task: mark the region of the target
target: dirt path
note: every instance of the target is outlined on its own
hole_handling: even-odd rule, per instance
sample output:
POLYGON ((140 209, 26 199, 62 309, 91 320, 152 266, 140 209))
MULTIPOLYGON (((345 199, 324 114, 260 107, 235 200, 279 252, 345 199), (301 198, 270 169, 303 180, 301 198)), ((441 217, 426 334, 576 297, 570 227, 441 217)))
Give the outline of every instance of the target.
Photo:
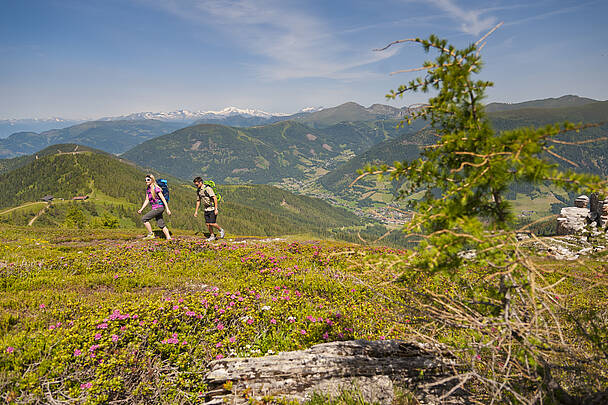
POLYGON ((33 223, 42 215, 47 211, 50 206, 50 203, 46 203, 48 204, 44 207, 29 221, 28 226, 32 226, 33 223))
POLYGON ((15 207, 9 209, 4 211, 0 212, 0 215, 2 215, 6 213, 32 205, 37 204, 46 204, 46 203, 38 201, 39 202, 31 202, 15 207))

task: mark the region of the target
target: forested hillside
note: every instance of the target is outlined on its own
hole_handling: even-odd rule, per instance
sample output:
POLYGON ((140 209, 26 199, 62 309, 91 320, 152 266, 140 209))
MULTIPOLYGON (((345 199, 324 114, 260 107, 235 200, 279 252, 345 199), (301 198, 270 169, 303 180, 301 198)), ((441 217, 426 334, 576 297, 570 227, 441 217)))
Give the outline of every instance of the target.
POLYGON ((31 155, 24 155, 19 157, 4 159, 0 159, 0 174, 22 167, 44 156, 61 153, 80 152, 84 152, 86 151, 109 155, 109 153, 86 146, 70 143, 66 144, 55 144, 41 150, 31 155))
POLYGON ((404 111, 401 109, 386 105, 375 104, 367 108, 353 102, 348 102, 332 108, 328 108, 311 114, 296 118, 296 120, 314 128, 322 128, 345 122, 361 122, 382 120, 389 119, 400 119, 404 111))
POLYGON ((265 126, 246 128, 236 128, 207 124, 188 127, 143 143, 126 152, 122 156, 144 167, 153 165, 160 170, 183 179, 190 179, 199 174, 222 183, 266 183, 280 182, 288 178, 299 180, 315 179, 349 158, 384 140, 395 138, 401 134, 415 132, 421 125, 397 129, 398 120, 345 123, 336 124, 322 129, 313 129, 293 121, 285 121, 265 126))
MULTIPOLYGON (((557 156, 548 154, 547 158, 566 169, 589 172, 605 176, 608 175, 608 140, 602 138, 608 137, 608 125, 605 121, 608 116, 608 101, 602 102, 590 102, 578 107, 558 108, 530 108, 508 111, 502 111, 489 114, 492 126, 499 131, 508 130, 524 126, 540 127, 554 123, 568 121, 578 123, 604 123, 600 126, 587 128, 580 131, 562 134, 558 140, 568 143, 574 143, 589 140, 598 140, 578 145, 559 143, 552 144, 553 152, 566 159, 561 159, 557 156)), ((357 177, 356 170, 361 168, 366 164, 374 164, 385 163, 391 165, 396 161, 411 160, 417 157, 420 146, 428 144, 433 141, 433 136, 428 132, 413 135, 405 134, 394 140, 388 140, 355 157, 321 178, 320 183, 327 189, 337 193, 353 192, 345 188, 357 177)))
POLYGON ((504 103, 494 102, 485 106, 486 111, 491 113, 501 111, 517 110, 529 108, 541 108, 545 109, 554 108, 564 108, 579 107, 588 104, 600 101, 574 95, 565 95, 557 98, 550 98, 537 100, 533 100, 517 103, 504 103))
MULTIPOLYGON (((37 159, 33 156, 10 160, 23 164, 3 174, 0 180, 0 186, 4 191, 0 196, 0 222, 26 226, 36 215, 35 226, 77 227, 82 228, 124 227, 128 228, 141 227, 140 215, 136 212, 144 201, 145 172, 132 163, 105 153, 100 153, 70 145, 64 145, 53 152, 54 147, 40 152, 37 159), (41 198, 48 195, 55 197, 51 205, 41 203, 41 198), (75 196, 89 196, 86 201, 72 201, 75 196)), ((264 236, 296 234, 316 235, 320 237, 356 240, 358 230, 366 237, 372 239, 381 235, 387 230, 380 226, 372 226, 346 210, 332 206, 322 200, 294 194, 268 185, 227 185, 218 187, 222 197, 219 221, 231 234, 264 236)), ((175 178, 169 176, 171 216, 165 215, 171 229, 186 229, 204 231, 202 215, 195 219, 193 213, 196 200, 195 188, 188 183, 183 183, 175 178)), ((154 171, 158 178, 163 175, 154 171)))

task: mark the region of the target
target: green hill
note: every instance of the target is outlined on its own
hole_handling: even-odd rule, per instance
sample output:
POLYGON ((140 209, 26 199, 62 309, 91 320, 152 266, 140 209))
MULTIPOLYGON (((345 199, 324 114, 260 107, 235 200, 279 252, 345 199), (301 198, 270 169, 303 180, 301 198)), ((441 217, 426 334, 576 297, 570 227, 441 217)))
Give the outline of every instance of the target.
POLYGON ((58 144, 52 145, 31 155, 26 155, 18 157, 6 159, 0 159, 0 173, 4 173, 24 166, 32 162, 41 157, 61 153, 83 152, 88 151, 103 154, 109 154, 106 152, 82 145, 67 143, 69 144, 58 144))
POLYGON ((319 133, 301 124, 287 121, 262 127, 236 128, 210 124, 204 124, 185 128, 143 143, 123 154, 124 157, 142 166, 153 166, 164 172, 170 173, 183 179, 191 179, 196 176, 211 178, 220 183, 268 183, 286 177, 300 177, 309 172, 314 171, 322 162, 340 155, 333 144, 319 133))
MULTIPOLYGON (((144 200, 144 182, 145 172, 131 163, 108 154, 83 149, 73 152, 74 145, 65 145, 69 152, 50 153, 51 148, 41 152, 25 164, 3 174, 0 180, 0 186, 4 191, 0 196, 0 222, 21 225, 29 223, 34 216, 41 213, 34 224, 38 226, 77 227, 141 227, 140 217, 137 211, 144 200), (54 195, 54 202, 48 206, 39 200, 46 195, 54 195), (86 201, 72 201, 73 196, 90 196, 86 201)), ((327 237, 333 237, 339 234, 344 239, 344 228, 362 229, 366 226, 359 218, 346 210, 334 207, 319 199, 296 195, 272 186, 260 185, 237 186, 220 186, 223 198, 219 222, 232 234, 267 236, 279 236, 293 234, 303 234, 327 237)), ((194 187, 170 177, 170 205, 173 214, 168 219, 170 228, 201 230, 202 218, 193 218, 196 194, 194 187)))
POLYGON ((333 108, 329 108, 296 118, 295 120, 314 128, 322 128, 345 122, 359 122, 383 120, 399 119, 403 116, 404 110, 387 105, 375 104, 367 108, 353 102, 348 102, 333 108))
POLYGON ((123 120, 119 121, 92 121, 61 129, 56 129, 40 133, 26 132, 15 133, 4 139, 0 139, 0 158, 8 158, 33 153, 48 146, 55 144, 72 143, 88 146, 116 154, 121 153, 144 141, 173 131, 183 126, 182 124, 172 123, 153 120, 123 120))
POLYGON ((486 111, 491 112, 525 109, 526 108, 564 108, 577 107, 596 102, 599 100, 597 100, 571 95, 567 95, 557 98, 551 98, 538 100, 534 100, 518 103, 491 103, 486 106, 486 111))
POLYGON ((174 132, 145 142, 126 152, 122 156, 142 166, 153 166, 162 171, 183 179, 190 179, 198 175, 213 179, 220 183, 280 183, 286 179, 305 180, 315 179, 357 154, 382 141, 395 138, 401 134, 415 132, 420 126, 397 128, 397 120, 344 123, 337 124, 321 129, 314 129, 293 121, 284 121, 268 125, 248 128, 237 128, 208 124, 187 127, 174 132))

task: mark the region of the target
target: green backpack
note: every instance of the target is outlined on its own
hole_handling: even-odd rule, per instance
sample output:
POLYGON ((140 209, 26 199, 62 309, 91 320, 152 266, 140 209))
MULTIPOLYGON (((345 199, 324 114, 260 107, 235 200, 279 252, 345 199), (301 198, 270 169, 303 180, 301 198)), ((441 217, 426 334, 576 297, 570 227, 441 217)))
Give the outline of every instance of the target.
MULTIPOLYGON (((216 196, 218 203, 222 200, 222 196, 221 195, 218 191, 214 181, 210 180, 208 180, 203 182, 203 185, 211 187, 216 196)), ((207 193, 205 190, 205 195, 208 197, 210 197, 207 193)))

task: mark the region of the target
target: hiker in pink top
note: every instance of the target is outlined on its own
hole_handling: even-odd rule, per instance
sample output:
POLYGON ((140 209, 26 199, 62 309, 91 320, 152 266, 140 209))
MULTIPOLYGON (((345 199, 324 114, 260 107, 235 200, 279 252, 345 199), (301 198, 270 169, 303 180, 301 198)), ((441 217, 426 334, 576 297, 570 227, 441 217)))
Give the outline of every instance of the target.
POLYGON ((143 239, 151 239, 155 238, 151 225, 149 221, 153 218, 156 220, 157 224, 162 230, 167 240, 171 240, 172 239, 169 231, 165 224, 163 217, 163 213, 166 209, 167 214, 171 216, 171 212, 165 198, 153 175, 149 174, 145 177, 146 185, 146 197, 142 206, 137 212, 141 214, 145 207, 150 203, 152 210, 143 216, 142 220, 148 232, 147 236, 143 239))

